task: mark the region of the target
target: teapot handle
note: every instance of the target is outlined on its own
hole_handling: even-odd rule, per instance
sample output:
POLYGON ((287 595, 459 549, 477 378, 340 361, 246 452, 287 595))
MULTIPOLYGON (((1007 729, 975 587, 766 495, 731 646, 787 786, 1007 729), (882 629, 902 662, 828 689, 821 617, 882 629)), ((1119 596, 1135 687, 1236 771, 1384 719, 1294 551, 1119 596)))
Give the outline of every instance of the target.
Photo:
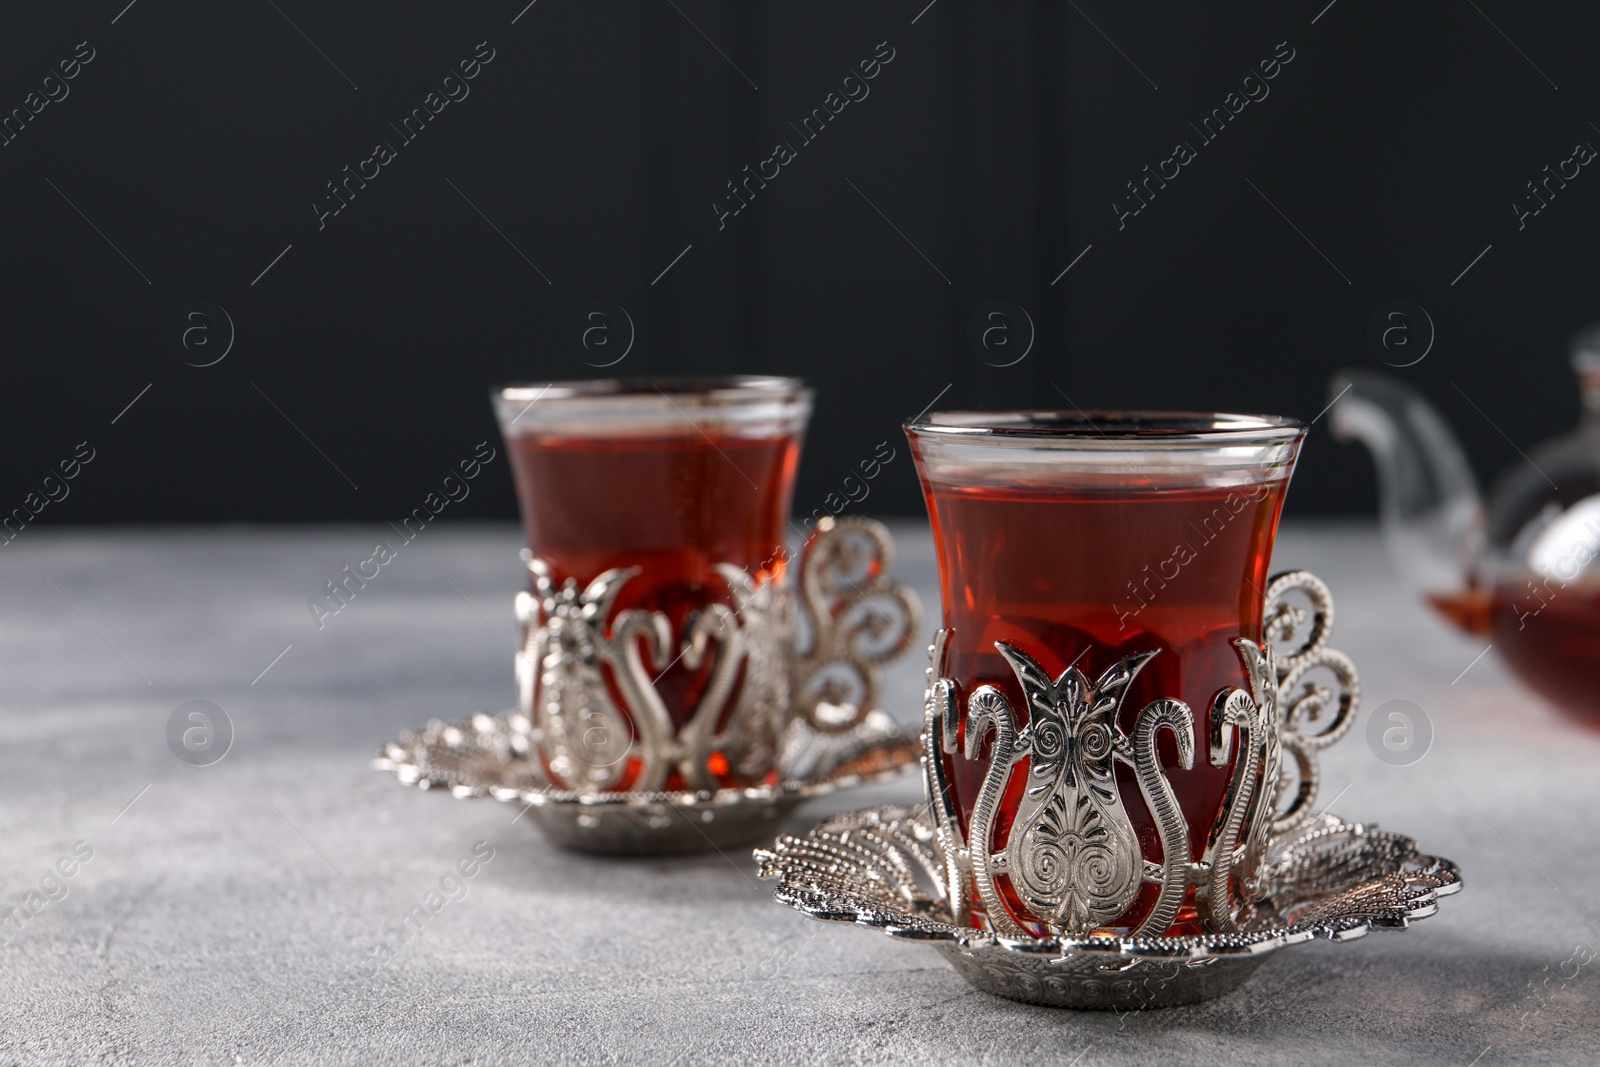
POLYGON ((1477 484, 1464 451, 1436 409, 1413 388, 1394 377, 1373 371, 1346 369, 1330 380, 1330 426, 1340 441, 1360 440, 1370 450, 1377 469, 1381 524, 1391 559, 1407 580, 1448 613, 1447 600, 1470 590, 1472 571, 1482 549, 1483 509, 1477 484))

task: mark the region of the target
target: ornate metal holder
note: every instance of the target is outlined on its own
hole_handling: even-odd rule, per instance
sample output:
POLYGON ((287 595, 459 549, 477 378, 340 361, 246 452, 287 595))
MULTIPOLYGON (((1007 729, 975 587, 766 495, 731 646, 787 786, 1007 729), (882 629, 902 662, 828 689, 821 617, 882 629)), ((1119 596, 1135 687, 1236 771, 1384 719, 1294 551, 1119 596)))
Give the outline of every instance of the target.
POLYGON ((1157 730, 1173 733, 1182 766, 1192 767, 1195 742, 1192 710, 1178 700, 1155 700, 1141 710, 1131 737, 1116 725, 1122 694, 1151 653, 1128 657, 1093 681, 1073 667, 1052 680, 1024 650, 1000 645, 1028 698, 1029 723, 1019 731, 1005 695, 991 686, 978 687, 967 701, 965 750, 974 759, 992 735, 991 764, 967 826, 960 825, 940 754, 953 752, 960 714, 951 681, 935 676, 942 659, 942 638, 932 647, 923 759, 928 810, 876 809, 827 821, 803 838, 786 837, 756 854, 763 876, 780 879, 777 900, 817 917, 881 927, 893 936, 932 940, 973 985, 1005 997, 1058 1006, 1130 1009, 1192 1002, 1235 988, 1274 950, 1319 936, 1342 940, 1432 914, 1438 897, 1460 889, 1459 873, 1451 862, 1418 854, 1412 841, 1311 811, 1319 783, 1315 753, 1345 734, 1354 718, 1359 686, 1349 658, 1325 646, 1334 613, 1327 587, 1305 571, 1276 577, 1267 590, 1266 645, 1236 640, 1251 690, 1225 690, 1211 706, 1208 759, 1225 767, 1239 734, 1234 774, 1201 859, 1194 862, 1182 813, 1153 749, 1157 730), (1163 860, 1151 861, 1141 849, 1112 776, 1118 760, 1131 766, 1146 804, 1157 821, 1163 860), (1014 763, 1030 758, 1026 788, 1003 849, 995 850, 995 808, 1014 763), (1111 925, 1130 908, 1144 882, 1159 887, 1153 908, 1132 928, 1111 925), (1164 937, 1190 896, 1204 934, 1164 937), (1030 914, 1020 922, 995 886, 1006 875, 1030 914), (1314 671, 1331 677, 1332 686, 1314 683, 1314 671))
POLYGON ((1320 937, 1343 943, 1375 929, 1400 929, 1437 911, 1437 900, 1460 889, 1459 870, 1448 860, 1420 854, 1412 840, 1326 815, 1307 820, 1296 832, 1270 841, 1254 916, 1233 933, 1171 938, 1092 936, 1084 938, 1009 939, 953 922, 946 882, 947 860, 925 810, 886 806, 828 819, 801 838, 782 836, 771 851, 756 851, 761 876, 780 880, 775 899, 816 918, 880 928, 891 937, 932 943, 975 988, 1012 999, 1057 1007, 1135 1010, 1192 1003, 1225 993, 1243 983, 1274 951, 1320 937))
POLYGON ((917 766, 921 746, 881 711, 872 711, 855 730, 840 734, 820 734, 797 723, 789 727, 781 747, 778 782, 753 788, 692 792, 582 794, 552 787, 539 759, 529 750, 527 725, 516 723, 520 713, 478 714, 463 722, 435 721, 386 745, 373 762, 374 768, 394 773, 402 783, 427 789, 446 789, 457 799, 487 797, 520 807, 557 845, 585 851, 632 854, 690 853, 743 845, 771 833, 780 818, 806 799, 901 776, 917 766))
POLYGON ((713 602, 692 616, 675 643, 666 615, 633 609, 611 615, 618 593, 636 570, 607 570, 581 591, 572 580, 557 587, 541 560, 525 555, 534 590, 516 596, 522 639, 516 662, 520 707, 506 717, 477 716, 467 724, 434 723, 385 747, 374 764, 420 786, 448 786, 455 796, 487 795, 524 804, 552 841, 576 849, 629 853, 693 852, 749 842, 769 832, 779 816, 807 797, 901 773, 916 763, 919 747, 876 708, 880 666, 907 651, 921 612, 914 592, 888 578, 894 547, 886 527, 869 518, 823 519, 798 562, 796 586, 759 580, 731 565, 718 567, 735 607, 713 602), (654 683, 658 676, 680 661, 694 671, 709 664, 709 679, 685 725, 676 729, 654 683), (730 777, 749 786, 722 786, 730 777))

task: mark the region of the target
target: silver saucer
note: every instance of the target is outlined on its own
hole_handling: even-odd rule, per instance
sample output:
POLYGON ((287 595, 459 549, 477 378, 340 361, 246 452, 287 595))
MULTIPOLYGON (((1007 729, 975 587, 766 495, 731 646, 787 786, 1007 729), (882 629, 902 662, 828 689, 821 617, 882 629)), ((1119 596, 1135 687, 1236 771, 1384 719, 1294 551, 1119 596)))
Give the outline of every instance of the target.
POLYGON ((516 722, 517 713, 477 714, 463 722, 434 721, 387 744, 373 760, 373 768, 394 773, 401 783, 425 789, 446 789, 456 798, 488 797, 522 807, 556 845, 583 851, 630 854, 690 853, 746 845, 772 833, 779 819, 807 799, 900 776, 918 768, 921 751, 917 737, 901 730, 886 713, 875 709, 855 728, 839 734, 819 733, 796 721, 785 733, 779 759, 779 782, 750 788, 723 788, 716 791, 582 794, 552 788, 536 755, 529 750, 527 724, 516 722))
POLYGON ((803 837, 781 836, 772 849, 754 852, 762 877, 779 881, 774 898, 814 918, 881 928, 890 937, 931 942, 974 987, 1013 1000, 1058 1007, 1128 1010, 1188 1004, 1236 989, 1275 951, 1318 938, 1348 942, 1376 929, 1400 929, 1437 911, 1439 899, 1461 889, 1460 873, 1452 861, 1420 853, 1411 839, 1325 814, 1270 842, 1263 874, 1264 894, 1250 920, 1234 933, 1160 938, 1094 936, 1083 939, 1011 940, 953 923, 943 882, 947 866, 925 808, 883 807, 828 818, 803 837))

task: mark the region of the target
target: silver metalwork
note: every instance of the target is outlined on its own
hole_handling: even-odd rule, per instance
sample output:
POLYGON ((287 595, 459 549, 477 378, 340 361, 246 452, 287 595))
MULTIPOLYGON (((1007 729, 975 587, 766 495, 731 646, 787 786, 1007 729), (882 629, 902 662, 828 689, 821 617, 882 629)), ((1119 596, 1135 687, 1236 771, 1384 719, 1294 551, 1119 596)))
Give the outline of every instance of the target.
POLYGON ((1275 683, 1281 746, 1294 760, 1293 768, 1283 767, 1277 792, 1281 805, 1271 828, 1276 835, 1288 832, 1308 819, 1321 781, 1315 753, 1344 737, 1354 722, 1359 701, 1359 682, 1355 667, 1347 656, 1326 646, 1334 620, 1332 596, 1325 584, 1307 571, 1296 571, 1273 577, 1266 592, 1265 635, 1276 665, 1275 683), (1294 603, 1297 594, 1309 601, 1305 606, 1294 603), (1324 685, 1315 681, 1318 671, 1323 673, 1324 685), (1310 623, 1304 637, 1296 637, 1310 623))
POLYGON ((1117 725, 1124 695, 1153 651, 1127 656, 1093 681, 1073 665, 1053 680, 1024 649, 996 643, 1025 694, 1028 725, 1020 730, 1007 697, 996 686, 980 685, 967 697, 964 732, 955 682, 942 676, 947 633, 939 631, 930 650, 922 760, 927 809, 883 808, 828 819, 803 838, 785 836, 756 855, 763 876, 780 880, 776 899, 816 917, 880 927, 892 936, 933 941, 972 985, 1003 996, 1048 1005, 1129 1009, 1193 1002, 1234 989, 1273 951, 1317 936, 1343 940, 1433 914, 1439 897, 1461 888, 1455 864, 1418 853, 1411 840, 1310 812, 1318 784, 1315 753, 1348 732, 1360 691, 1352 662, 1326 645, 1333 621, 1332 600, 1324 583, 1303 571, 1276 576, 1265 593, 1264 643, 1235 640, 1249 686, 1220 692, 1209 709, 1208 756, 1214 767, 1235 767, 1200 859, 1193 860, 1186 822, 1154 749, 1158 731, 1172 733, 1182 769, 1192 769, 1196 743, 1193 711, 1181 701, 1158 698, 1139 711, 1131 737, 1117 725), (960 735, 967 760, 978 760, 988 742, 989 763, 967 826, 959 819, 943 756, 954 753, 960 735), (1145 857, 1116 785, 1114 766, 1128 764, 1159 832, 1161 862, 1145 857), (994 850, 995 818, 1015 765, 1028 759, 1027 781, 1003 849, 994 850), (1136 927, 1114 927, 1147 882, 1158 887, 1155 905, 1136 927), (1167 937, 1191 886, 1203 935, 1167 937), (1005 875, 1031 915, 1014 916, 995 883, 1005 875))
POLYGON ((375 764, 425 786, 446 784, 458 795, 510 790, 535 808, 535 817, 552 838, 569 847, 618 852, 682 852, 747 842, 770 830, 774 818, 808 796, 910 768, 915 748, 876 707, 881 665, 908 650, 921 613, 914 592, 888 578, 894 546, 884 525, 863 517, 822 518, 795 567, 798 588, 724 564, 717 567, 732 604, 711 602, 692 615, 675 643, 667 616, 634 608, 611 615, 621 592, 638 568, 606 570, 581 590, 572 579, 558 586, 544 561, 524 553, 533 589, 517 594, 516 613, 523 632, 516 662, 519 710, 506 718, 477 716, 474 728, 436 722, 382 751, 375 764), (687 722, 676 729, 654 682, 679 662, 694 671, 709 664, 709 679, 687 722), (750 788, 718 788, 726 778, 760 783, 750 788), (683 790, 664 791, 675 774, 683 790))
POLYGON ((1193 711, 1181 701, 1160 698, 1140 709, 1131 738, 1117 724, 1124 693, 1155 651, 1128 655, 1094 681, 1073 665, 1053 680, 1027 651, 999 641, 995 646, 1011 667, 1027 701, 1028 725, 1020 730, 1004 692, 987 684, 967 697, 964 756, 975 761, 992 735, 988 767, 967 827, 960 826, 942 756, 954 752, 960 716, 953 681, 938 676, 944 660, 945 632, 937 634, 931 652, 924 738, 925 782, 953 895, 952 912, 963 925, 975 919, 964 889, 971 882, 984 913, 978 918, 1002 938, 1030 938, 1022 922, 1038 922, 1048 935, 1081 938, 1108 927, 1131 908, 1145 882, 1159 887, 1155 904, 1130 932, 1135 937, 1159 935, 1171 928, 1191 885, 1202 921, 1216 934, 1237 930, 1259 893, 1269 832, 1288 833, 1309 818, 1317 784, 1315 752, 1343 735, 1354 717, 1359 691, 1353 664, 1325 645, 1333 621, 1331 596, 1323 582, 1303 571, 1281 575, 1270 583, 1265 608, 1266 646, 1244 638, 1234 640, 1251 688, 1230 688, 1217 695, 1209 711, 1209 758, 1214 767, 1235 766, 1200 860, 1193 860, 1186 821, 1154 751, 1157 731, 1172 733, 1183 769, 1192 769, 1195 743, 1193 711), (1130 766, 1159 833, 1162 861, 1145 857, 1113 777, 1117 761, 1130 766), (1029 760, 1027 783, 1003 851, 993 851, 994 817, 1016 763, 1029 760), (1031 915, 1013 916, 994 879, 1004 873, 1031 915), (1338 692, 1308 679, 1321 668, 1335 675, 1338 692), (1280 769, 1285 746, 1295 757, 1294 775, 1280 769), (1284 811, 1276 804, 1298 777, 1298 786, 1284 811), (1309 608, 1295 605, 1296 595, 1310 600, 1309 608))
POLYGON ((743 845, 772 833, 780 818, 806 799, 897 777, 916 768, 921 749, 916 738, 905 733, 882 711, 871 711, 853 731, 821 734, 800 722, 791 723, 780 743, 777 783, 744 789, 728 788, 707 792, 625 792, 592 794, 554 788, 529 742, 529 730, 516 711, 494 715, 479 713, 462 722, 431 721, 421 731, 408 731, 382 749, 373 761, 374 768, 395 774, 400 782, 427 790, 445 789, 455 798, 487 797, 517 806, 558 845, 588 851, 637 854, 690 853, 743 845))
POLYGON ((887 578, 894 550, 886 527, 870 518, 823 519, 799 561, 799 602, 809 647, 803 652, 796 645, 795 596, 789 586, 724 563, 715 567, 736 606, 712 602, 696 613, 675 647, 666 616, 633 609, 609 618, 619 590, 639 569, 608 569, 580 592, 571 579, 558 588, 543 560, 524 554, 534 589, 519 594, 515 605, 523 636, 517 662, 519 706, 556 783, 577 793, 614 791, 629 768, 638 767, 627 788, 636 792, 659 792, 674 771, 690 790, 709 790, 718 784, 708 764, 719 753, 734 776, 763 777, 775 764, 779 741, 791 718, 801 717, 818 732, 845 732, 857 727, 876 702, 879 666, 908 649, 920 612, 914 593, 887 578), (711 657, 711 676, 688 722, 676 731, 653 681, 677 662, 696 670, 711 657), (605 685, 609 674, 623 698, 619 708, 605 685), (882 609, 890 601, 900 624, 882 609))
MULTIPOLYGON (((1189 708, 1177 700, 1154 701, 1142 710, 1136 727, 1137 745, 1119 731, 1116 720, 1124 691, 1153 653, 1128 656, 1092 682, 1073 666, 1053 682, 1038 663, 1015 646, 996 643, 1020 681, 1028 703, 1030 724, 1017 734, 1010 705, 999 688, 980 686, 968 700, 965 755, 976 760, 986 732, 996 730, 991 761, 972 815, 970 861, 978 893, 997 932, 1010 937, 1027 936, 1008 913, 993 882, 993 873, 1007 873, 1026 905, 1052 929, 1078 937, 1117 918, 1134 902, 1145 875, 1140 847, 1113 778, 1113 763, 1119 758, 1133 766, 1146 800, 1158 818, 1164 851, 1175 860, 1187 857, 1187 833, 1171 788, 1154 762, 1154 733, 1163 726, 1173 731, 1184 764, 1193 765, 1193 722, 1189 708), (1004 853, 990 854, 994 815, 1015 763, 1028 756, 1030 762, 1027 782, 1004 853)), ((1184 888, 1180 873, 1162 889, 1161 901, 1146 923, 1164 931, 1175 914, 1184 888)))
POLYGON ((876 520, 854 516, 836 518, 822 517, 800 563, 797 599, 805 648, 796 650, 791 687, 796 709, 814 729, 824 733, 848 731, 856 726, 869 709, 877 707, 880 667, 908 651, 921 617, 919 600, 911 589, 888 578, 894 561, 894 544, 887 528, 876 520))
POLYGON ((1266 850, 1256 911, 1235 930, 1187 937, 1110 936, 1015 938, 971 927, 955 913, 942 834, 923 808, 883 807, 829 818, 802 837, 781 836, 772 848, 755 851, 761 877, 778 880, 776 900, 818 919, 880 928, 890 937, 931 942, 974 987, 1007 998, 1050 1006, 1128 1011, 1191 1003, 1225 993, 1241 984, 1276 951, 1320 937, 1344 943, 1376 929, 1401 929, 1436 912, 1439 899, 1461 889, 1460 873, 1452 861, 1420 853, 1413 840, 1326 814, 1304 820, 1293 833, 1274 836, 1266 850))

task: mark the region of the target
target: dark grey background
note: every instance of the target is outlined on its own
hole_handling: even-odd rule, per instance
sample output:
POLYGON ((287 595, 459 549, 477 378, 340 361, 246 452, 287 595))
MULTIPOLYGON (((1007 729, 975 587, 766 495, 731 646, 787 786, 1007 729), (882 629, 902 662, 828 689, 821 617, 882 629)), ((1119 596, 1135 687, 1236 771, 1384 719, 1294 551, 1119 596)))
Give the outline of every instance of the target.
MULTIPOLYGON (((96 58, 0 153, 6 340, 0 511, 14 507, 83 439, 98 457, 38 522, 390 519, 416 508, 449 468, 494 431, 484 389, 496 381, 620 373, 780 372, 804 375, 821 389, 795 504, 805 513, 926 404, 1230 408, 1317 417, 1333 370, 1382 364, 1367 337, 1370 317, 1394 298, 1425 308, 1438 336, 1426 360, 1400 372, 1442 404, 1487 474, 1573 422, 1578 405, 1563 356, 1565 337, 1600 313, 1591 249, 1600 212, 1600 178, 1585 170, 1521 230, 1511 202, 1582 140, 1600 144, 1593 49, 1600 9, 1574 4, 1450 3, 1037 4, 640 2, 309 3, 304 0, 101 0, 7 5, 0 13, 0 115, 9 112, 85 39, 96 58), (896 57, 750 207, 719 231, 713 205, 745 164, 754 165, 884 40, 896 57), (320 232, 312 206, 346 164, 353 166, 484 40, 496 57, 396 160, 320 232), (626 307, 637 341, 623 364, 595 373, 568 340, 573 314, 592 300, 626 307), (238 337, 224 361, 187 367, 167 339, 171 316, 198 300, 227 309, 238 337), (1027 309, 1037 340, 1016 366, 967 343, 972 317, 995 299, 1027 309), (1295 56, 1211 145, 1191 130, 1283 42, 1295 56), (1111 204, 1183 139, 1199 156, 1121 230, 1111 204)), ((1371 511, 1374 491, 1367 461, 1317 424, 1290 499, 1290 514, 1371 511)), ((903 447, 861 508, 905 515, 921 508, 903 447)), ((509 478, 495 468, 451 517, 512 515, 509 478)))

